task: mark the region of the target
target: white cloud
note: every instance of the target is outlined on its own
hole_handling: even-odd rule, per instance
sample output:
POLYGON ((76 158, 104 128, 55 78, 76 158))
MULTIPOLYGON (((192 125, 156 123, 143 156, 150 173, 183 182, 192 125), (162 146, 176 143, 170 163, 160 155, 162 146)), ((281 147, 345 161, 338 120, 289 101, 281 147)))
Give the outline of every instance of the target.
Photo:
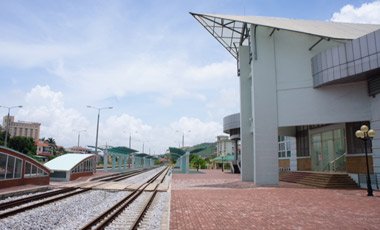
POLYGON ((55 138, 58 144, 67 146, 74 145, 76 138, 75 129, 83 129, 88 127, 89 123, 87 119, 79 112, 73 109, 64 107, 64 95, 60 92, 55 92, 48 86, 44 86, 36 85, 31 91, 26 94, 24 106, 17 114, 16 120, 21 120, 41 123, 40 137, 51 137, 55 138))
MULTIPOLYGON (((181 145, 183 132, 185 135, 185 146, 193 145, 205 142, 214 142, 217 135, 221 134, 222 128, 221 123, 210 121, 203 121, 197 118, 189 117, 183 117, 167 125, 151 125, 140 119, 125 113, 120 115, 112 115, 112 109, 108 113, 105 109, 100 115, 99 134, 99 140, 98 145, 103 146, 106 144, 113 146, 129 146, 129 136, 132 135, 132 148, 142 151, 143 142, 147 153, 163 154, 168 147, 181 145)), ((81 132, 81 146, 94 145, 95 141, 96 121, 96 116, 92 116, 92 121, 86 118, 82 112, 65 106, 65 95, 61 92, 52 90, 49 86, 43 86, 37 85, 26 94, 23 102, 24 107, 16 112, 15 119, 31 122, 37 122, 41 123, 41 130, 40 137, 51 137, 55 139, 58 145, 69 147, 76 145, 77 139, 78 131, 84 129, 88 132, 81 132)))
POLYGON ((378 0, 376 1, 371 2, 367 3, 364 3, 360 6, 356 8, 356 7, 350 4, 348 4, 342 7, 339 12, 334 13, 331 19, 330 18, 331 21, 342 22, 361 23, 380 24, 380 1, 378 0))
POLYGON ((176 121, 171 123, 167 126, 158 125, 156 126, 152 126, 145 123, 140 119, 131 116, 123 113, 122 115, 109 117, 104 124, 101 124, 103 130, 100 135, 99 142, 105 144, 106 141, 109 145, 122 146, 129 146, 129 137, 131 134, 131 147, 142 152, 142 147, 144 143, 144 150, 146 153, 157 154, 163 154, 167 148, 171 146, 178 146, 182 145, 182 135, 184 132, 185 138, 185 145, 189 146, 205 142, 213 142, 216 140, 216 136, 220 134, 222 129, 221 124, 214 122, 204 122, 197 118, 183 117, 176 121))

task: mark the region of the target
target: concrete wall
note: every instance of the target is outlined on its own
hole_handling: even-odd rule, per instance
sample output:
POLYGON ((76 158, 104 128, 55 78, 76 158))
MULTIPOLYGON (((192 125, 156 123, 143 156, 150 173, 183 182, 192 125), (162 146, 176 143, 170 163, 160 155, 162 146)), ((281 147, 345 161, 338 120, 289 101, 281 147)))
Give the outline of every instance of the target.
POLYGON ((380 97, 379 93, 376 97, 372 98, 370 98, 371 107, 371 111, 372 115, 370 121, 370 128, 376 131, 376 135, 374 139, 373 137, 372 143, 373 159, 373 164, 374 172, 376 173, 380 173, 380 97))
MULTIPOLYGON (((317 89, 313 88, 313 82, 311 66, 311 58, 316 54, 323 50, 341 44, 333 41, 322 41, 309 52, 309 49, 319 37, 280 30, 275 32, 272 36, 274 41, 274 48, 268 47, 264 47, 268 52, 274 53, 275 61, 263 63, 268 68, 274 69, 274 73, 268 70, 266 74, 272 75, 275 74, 277 87, 278 107, 278 123, 279 127, 313 124, 336 123, 369 120, 371 114, 366 82, 360 82, 322 87, 317 89)), ((264 38, 269 36, 269 29, 266 31, 262 31, 264 38)), ((259 60, 261 54, 259 52, 259 60)))

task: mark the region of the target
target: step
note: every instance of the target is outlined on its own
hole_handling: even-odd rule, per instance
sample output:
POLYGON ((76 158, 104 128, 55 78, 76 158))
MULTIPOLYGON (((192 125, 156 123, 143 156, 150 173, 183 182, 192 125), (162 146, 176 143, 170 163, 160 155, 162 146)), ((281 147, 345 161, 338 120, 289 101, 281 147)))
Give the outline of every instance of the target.
POLYGON ((302 184, 312 186, 324 188, 358 188, 357 184, 347 174, 339 173, 331 173, 307 172, 303 171, 301 172, 280 172, 280 180, 286 182, 302 184))

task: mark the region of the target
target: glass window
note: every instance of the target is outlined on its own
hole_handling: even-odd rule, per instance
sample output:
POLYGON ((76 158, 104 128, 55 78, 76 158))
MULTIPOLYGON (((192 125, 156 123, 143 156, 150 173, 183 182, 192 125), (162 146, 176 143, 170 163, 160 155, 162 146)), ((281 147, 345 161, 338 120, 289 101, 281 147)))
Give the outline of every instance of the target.
POLYGON ((21 178, 22 168, 22 160, 17 158, 16 159, 15 170, 15 174, 14 178, 21 178))
POLYGON ((23 175, 27 176, 31 176, 31 164, 28 162, 26 162, 25 165, 25 174, 23 175))
POLYGON ((0 154, 0 180, 3 179, 5 179, 6 172, 7 158, 8 155, 1 153, 0 154))
POLYGON ((8 156, 8 162, 7 166, 6 179, 10 179, 14 177, 14 171, 15 161, 15 157, 11 156, 8 156))
POLYGON ((36 176, 37 174, 37 167, 34 165, 32 165, 32 169, 31 176, 36 176))

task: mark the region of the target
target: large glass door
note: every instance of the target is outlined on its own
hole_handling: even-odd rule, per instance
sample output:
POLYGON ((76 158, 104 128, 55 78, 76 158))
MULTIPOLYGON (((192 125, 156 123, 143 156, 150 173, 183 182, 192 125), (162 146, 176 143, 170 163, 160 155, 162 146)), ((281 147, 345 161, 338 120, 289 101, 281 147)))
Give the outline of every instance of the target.
POLYGON ((326 130, 319 132, 313 133, 311 136, 311 151, 312 171, 345 171, 346 167, 345 158, 344 153, 346 152, 345 143, 345 134, 343 128, 338 128, 336 129, 326 130))

